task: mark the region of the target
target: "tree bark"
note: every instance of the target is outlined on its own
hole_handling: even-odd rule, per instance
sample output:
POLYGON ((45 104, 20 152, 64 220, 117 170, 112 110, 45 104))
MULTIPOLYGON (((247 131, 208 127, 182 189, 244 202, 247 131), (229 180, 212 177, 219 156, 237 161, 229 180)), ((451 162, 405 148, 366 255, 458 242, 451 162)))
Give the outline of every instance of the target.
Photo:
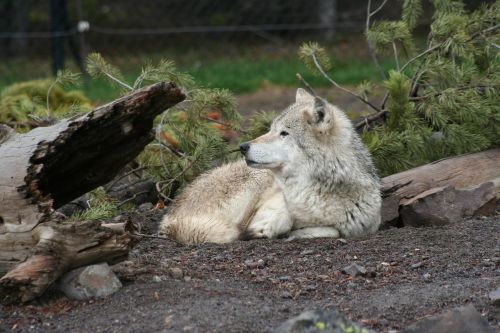
POLYGON ((63 120, 53 126, 37 128, 25 134, 17 134, 6 126, 0 126, 0 228, 0 276, 4 275, 0 280, 0 301, 6 303, 31 300, 40 294, 64 272, 77 266, 106 261, 112 263, 125 257, 134 241, 130 235, 101 227, 99 223, 89 222, 69 224, 52 220, 51 213, 57 208, 91 190, 112 180, 119 170, 136 157, 153 138, 151 131, 154 118, 166 109, 182 101, 186 96, 173 84, 159 83, 130 94, 103 106, 85 115, 63 120))
POLYGON ((438 187, 453 186, 457 189, 467 189, 490 181, 494 183, 498 193, 500 185, 500 149, 493 149, 487 151, 476 153, 466 154, 454 157, 447 158, 412 169, 389 176, 382 179, 382 194, 383 198, 382 213, 382 219, 383 223, 392 221, 398 219, 400 209, 402 204, 425 191, 438 187))

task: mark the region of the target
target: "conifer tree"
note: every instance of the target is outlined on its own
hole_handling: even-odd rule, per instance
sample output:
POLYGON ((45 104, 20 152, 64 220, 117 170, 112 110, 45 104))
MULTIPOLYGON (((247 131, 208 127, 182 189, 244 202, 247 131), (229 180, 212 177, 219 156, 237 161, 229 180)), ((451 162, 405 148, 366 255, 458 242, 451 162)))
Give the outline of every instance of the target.
POLYGON ((361 93, 351 91, 337 84, 334 79, 334 74, 329 73, 330 61, 324 49, 316 43, 306 43, 299 49, 299 56, 313 72, 323 76, 335 86, 346 92, 355 96, 373 109, 374 113, 363 122, 358 123, 364 141, 369 148, 382 175, 387 175, 452 155, 483 150, 500 145, 500 100, 499 96, 500 78, 499 32, 500 26, 500 1, 483 6, 471 13, 466 11, 462 2, 457 0, 432 0, 434 15, 425 47, 419 49, 415 44, 413 31, 422 12, 422 0, 403 0, 401 20, 371 23, 374 15, 386 4, 385 0, 374 10, 368 0, 366 38, 376 66, 378 62, 377 57, 390 55, 394 62, 394 68, 390 70, 383 83, 387 93, 381 106, 376 106, 367 99, 372 84, 365 82, 358 89, 361 93))

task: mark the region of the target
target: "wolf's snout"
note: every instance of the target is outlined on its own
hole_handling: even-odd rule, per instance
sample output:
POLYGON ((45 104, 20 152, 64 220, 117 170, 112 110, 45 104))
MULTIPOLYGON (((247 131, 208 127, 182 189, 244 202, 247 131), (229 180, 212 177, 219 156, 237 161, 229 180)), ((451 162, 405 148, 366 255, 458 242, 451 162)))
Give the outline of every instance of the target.
POLYGON ((250 148, 250 144, 248 143, 244 143, 239 146, 240 148, 241 153, 244 155, 247 153, 250 148))

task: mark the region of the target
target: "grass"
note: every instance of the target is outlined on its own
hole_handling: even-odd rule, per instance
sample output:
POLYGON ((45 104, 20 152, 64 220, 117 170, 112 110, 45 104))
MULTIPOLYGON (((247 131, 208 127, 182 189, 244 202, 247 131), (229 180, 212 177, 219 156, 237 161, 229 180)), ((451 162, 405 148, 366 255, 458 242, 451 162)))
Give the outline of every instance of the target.
MULTIPOLYGON (((205 87, 226 88, 237 94, 252 92, 264 86, 269 85, 298 86, 295 73, 300 73, 313 86, 326 86, 330 85, 324 78, 312 75, 299 60, 294 52, 289 52, 278 56, 260 55, 255 56, 243 55, 231 57, 226 56, 216 57, 202 62, 191 59, 182 63, 182 57, 178 55, 170 55, 175 59, 181 59, 180 69, 192 75, 198 84, 205 87)), ((333 68, 330 73, 335 80, 344 85, 355 85, 365 80, 379 80, 378 72, 372 63, 368 61, 357 60, 357 57, 349 56, 343 59, 336 56, 333 60, 333 68)), ((0 65, 0 71, 4 73, 0 77, 0 91, 6 86, 16 82, 38 78, 44 78, 50 75, 50 64, 48 60, 17 60, 13 61, 7 61, 0 65)), ((168 55, 158 53, 154 54, 111 58, 110 61, 122 68, 125 79, 132 83, 139 73, 141 64, 145 63, 147 59, 157 60, 168 55)), ((112 100, 120 94, 120 90, 101 80, 92 80, 76 88, 83 90, 91 100, 101 102, 112 100)), ((382 64, 385 70, 391 68, 393 64, 389 61, 383 61, 382 64)))

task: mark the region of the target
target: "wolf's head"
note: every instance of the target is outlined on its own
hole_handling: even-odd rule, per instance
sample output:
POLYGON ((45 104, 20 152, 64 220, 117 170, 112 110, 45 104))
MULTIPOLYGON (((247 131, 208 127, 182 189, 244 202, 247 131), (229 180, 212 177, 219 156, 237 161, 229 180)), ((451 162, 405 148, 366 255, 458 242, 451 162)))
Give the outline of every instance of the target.
POLYGON ((325 159, 325 154, 332 155, 336 149, 341 149, 343 143, 349 142, 352 131, 352 125, 343 112, 331 105, 321 98, 313 96, 304 90, 299 88, 296 94, 296 101, 282 112, 273 122, 269 132, 249 142, 240 145, 240 149, 245 158, 248 165, 252 167, 270 169, 279 173, 284 172, 288 168, 295 168, 296 163, 307 163, 317 157, 325 159))

